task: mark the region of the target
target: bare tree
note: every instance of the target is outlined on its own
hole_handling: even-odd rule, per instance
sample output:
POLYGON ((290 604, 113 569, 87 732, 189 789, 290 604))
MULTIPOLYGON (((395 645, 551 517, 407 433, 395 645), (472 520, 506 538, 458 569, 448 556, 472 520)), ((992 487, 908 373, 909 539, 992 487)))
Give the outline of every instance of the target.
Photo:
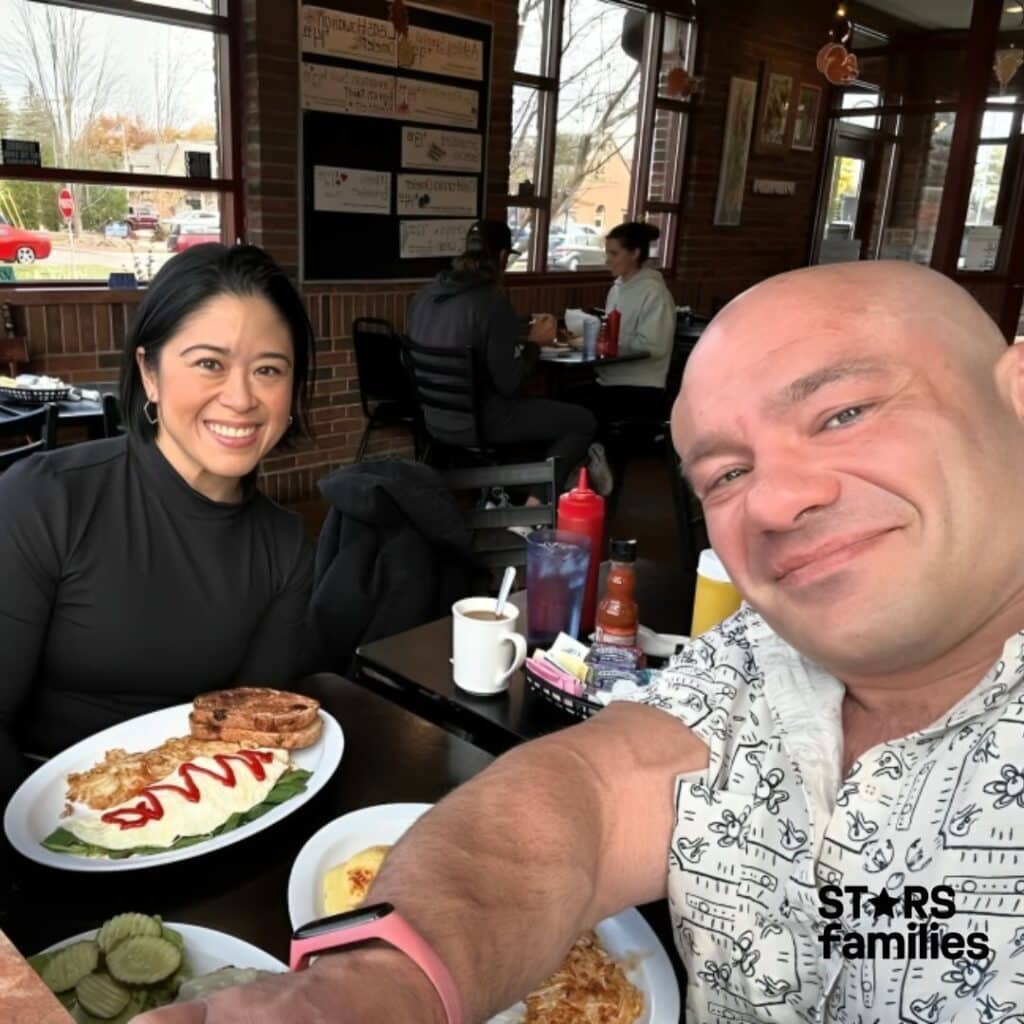
MULTIPOLYGON (((635 138, 640 78, 639 64, 622 50, 621 43, 623 7, 572 2, 566 5, 563 34, 550 224, 571 210, 581 192, 617 154, 627 161, 635 138)), ((539 93, 532 89, 519 90, 513 117, 511 179, 533 176, 536 157, 536 131, 539 93)), ((520 11, 520 21, 525 24, 531 13, 543 8, 543 0, 526 0, 520 11)))
POLYGON ((187 30, 173 28, 164 31, 150 54, 151 80, 152 91, 149 97, 148 120, 157 136, 157 171, 165 174, 168 170, 160 156, 159 143, 171 141, 183 132, 188 113, 184 101, 184 89, 202 69, 197 50, 188 37, 187 30))
MULTIPOLYGON (((86 128, 109 104, 118 86, 118 79, 108 37, 100 42, 85 12, 69 8, 30 4, 23 0, 13 0, 11 24, 4 29, 7 43, 0 54, 0 65, 7 80, 21 82, 26 92, 33 89, 47 120, 54 150, 54 162, 61 167, 87 166, 87 153, 81 151, 81 141, 86 128)), ((73 225, 76 234, 81 232, 81 203, 77 202, 73 225)))

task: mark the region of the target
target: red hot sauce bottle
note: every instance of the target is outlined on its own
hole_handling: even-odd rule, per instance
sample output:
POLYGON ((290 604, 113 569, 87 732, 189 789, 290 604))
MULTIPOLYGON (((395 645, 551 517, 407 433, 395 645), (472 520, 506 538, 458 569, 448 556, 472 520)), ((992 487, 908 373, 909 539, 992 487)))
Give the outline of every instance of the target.
POLYGON ((605 585, 604 595, 598 606, 596 620, 596 642, 632 647, 636 646, 638 629, 638 608, 635 598, 635 567, 637 544, 635 540, 611 540, 609 548, 610 566, 605 585))

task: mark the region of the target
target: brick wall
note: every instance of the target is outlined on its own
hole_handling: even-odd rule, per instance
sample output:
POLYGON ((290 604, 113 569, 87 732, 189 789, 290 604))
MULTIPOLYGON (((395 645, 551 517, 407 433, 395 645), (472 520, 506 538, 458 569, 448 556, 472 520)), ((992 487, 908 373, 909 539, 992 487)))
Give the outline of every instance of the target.
POLYGON ((746 0, 717 0, 701 5, 697 74, 705 79, 691 128, 679 252, 677 292, 687 304, 708 312, 765 277, 805 265, 814 217, 819 173, 826 136, 824 112, 829 102, 827 83, 815 67, 815 53, 825 41, 835 4, 824 0, 790 0, 786 3, 755 4, 746 0), (750 156, 739 227, 714 227, 713 218, 721 161, 730 77, 737 76, 761 81, 762 62, 771 57, 798 63, 801 81, 825 87, 814 152, 791 150, 780 156, 750 156), (756 177, 796 182, 795 196, 753 195, 752 182, 756 177))
MULTIPOLYGON (((697 102, 691 129, 678 278, 668 282, 679 299, 704 310, 770 274, 801 265, 805 258, 824 132, 820 125, 817 150, 778 158, 752 158, 747 179, 757 176, 797 179, 796 198, 751 196, 746 194, 741 228, 713 228, 712 219, 729 75, 758 76, 762 58, 772 55, 801 61, 805 81, 821 82, 812 62, 829 23, 831 5, 821 0, 759 6, 754 0, 719 0, 704 6, 698 72, 705 77, 705 92, 697 102)), ((244 174, 248 240, 266 248, 294 275, 298 261, 298 75, 297 0, 243 0, 244 174)), ((383 316, 402 328, 406 303, 417 284, 310 286, 303 290, 318 340, 317 394, 312 414, 317 444, 266 459, 263 486, 277 501, 301 501, 315 494, 315 481, 354 457, 363 427, 351 341, 351 324, 358 315, 383 316)), ((81 382, 115 379, 126 327, 138 294, 127 293, 112 303, 107 292, 91 292, 58 298, 43 292, 3 294, 14 305, 16 326, 29 337, 33 370, 68 375, 81 382)), ((433 6, 494 22, 494 40, 486 205, 489 216, 504 217, 512 95, 511 77, 517 31, 516 0, 434 0, 433 6)), ((603 304, 609 282, 552 281, 541 284, 508 281, 510 299, 519 313, 603 304)), ((374 431, 370 455, 411 450, 403 431, 374 431)))

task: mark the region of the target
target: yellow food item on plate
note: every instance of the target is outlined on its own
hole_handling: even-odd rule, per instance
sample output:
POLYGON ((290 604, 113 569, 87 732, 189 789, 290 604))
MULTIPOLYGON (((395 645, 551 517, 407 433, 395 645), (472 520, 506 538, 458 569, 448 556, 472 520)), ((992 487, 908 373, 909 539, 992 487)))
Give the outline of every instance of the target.
POLYGON ((361 851, 342 863, 331 868, 323 877, 322 894, 325 914, 332 915, 346 912, 354 909, 362 903, 386 856, 391 849, 391 845, 376 845, 361 851))

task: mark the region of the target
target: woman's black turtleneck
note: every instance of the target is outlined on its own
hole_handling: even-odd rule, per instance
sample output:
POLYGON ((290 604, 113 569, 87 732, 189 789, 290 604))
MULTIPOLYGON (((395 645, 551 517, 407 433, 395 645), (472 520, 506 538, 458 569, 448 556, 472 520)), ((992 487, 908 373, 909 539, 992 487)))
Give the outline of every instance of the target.
POLYGON ((122 437, 60 449, 26 459, 0 476, 0 791, 9 790, 24 769, 23 754, 51 755, 101 729, 141 713, 190 700, 201 691, 237 684, 286 685, 309 668, 316 656, 307 627, 313 558, 300 519, 251 488, 240 504, 212 502, 188 486, 155 446, 122 437))

